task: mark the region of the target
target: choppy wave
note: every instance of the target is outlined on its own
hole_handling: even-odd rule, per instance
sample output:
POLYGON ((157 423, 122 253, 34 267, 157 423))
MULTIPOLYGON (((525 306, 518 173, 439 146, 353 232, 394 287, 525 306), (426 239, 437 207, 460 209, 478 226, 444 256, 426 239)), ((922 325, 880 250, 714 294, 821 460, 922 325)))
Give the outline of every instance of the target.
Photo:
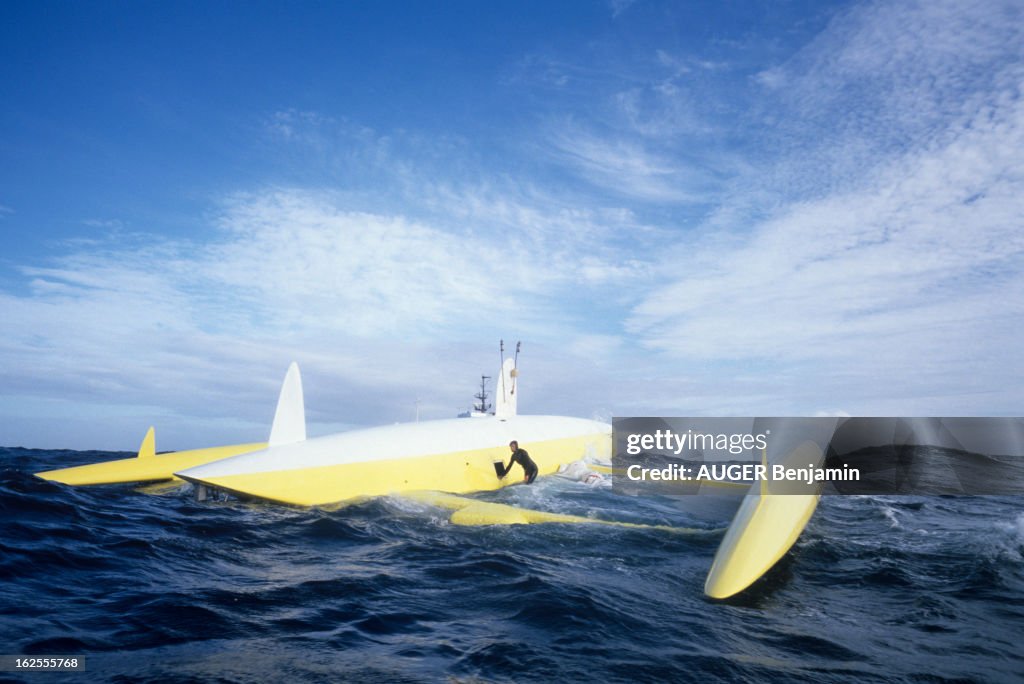
POLYGON ((719 681, 1020 682, 1024 661, 1018 638, 1024 619, 1024 501, 1011 497, 826 497, 792 553, 750 590, 726 602, 709 601, 701 590, 727 517, 689 510, 695 499, 639 499, 554 478, 486 495, 487 499, 591 517, 713 530, 703 535, 679 535, 648 529, 563 525, 461 527, 450 524, 446 512, 396 497, 332 509, 304 509, 235 501, 197 503, 186 488, 152 496, 126 486, 71 488, 34 479, 37 470, 118 456, 0 448, 0 653, 85 655, 88 672, 22 676, 24 681, 194 682, 322 681, 327 682, 719 681))

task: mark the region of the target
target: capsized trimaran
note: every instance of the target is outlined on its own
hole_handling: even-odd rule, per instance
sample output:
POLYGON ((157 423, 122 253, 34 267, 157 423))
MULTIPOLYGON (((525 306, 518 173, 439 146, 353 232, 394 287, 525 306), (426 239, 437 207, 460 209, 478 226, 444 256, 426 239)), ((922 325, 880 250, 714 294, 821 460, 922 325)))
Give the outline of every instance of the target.
MULTIPOLYGON (((516 440, 528 449, 542 476, 555 473, 561 465, 579 461, 610 461, 612 445, 611 426, 602 422, 562 416, 517 415, 517 372, 513 358, 502 363, 494 414, 475 418, 429 421, 357 430, 307 440, 301 378, 297 364, 291 364, 281 389, 269 441, 156 455, 151 427, 136 458, 36 473, 41 478, 73 485, 147 481, 180 478, 198 486, 295 505, 321 505, 369 497, 396 494, 453 511, 452 520, 455 524, 601 523, 660 529, 664 526, 633 525, 531 510, 461 497, 456 494, 498 489, 517 482, 520 469, 499 478, 495 465, 509 457, 508 442, 516 440)), ((817 495, 774 494, 755 482, 743 500, 720 545, 705 585, 705 593, 714 598, 726 598, 746 589, 772 567, 794 544, 817 506, 817 495)), ((790 454, 800 464, 819 456, 802 447, 790 454)))
POLYGON ((302 404, 301 379, 297 365, 290 366, 282 389, 267 448, 176 472, 177 476, 195 484, 287 504, 320 505, 358 498, 427 490, 436 490, 455 494, 499 489, 520 480, 520 469, 498 478, 494 464, 509 459, 509 442, 515 440, 527 447, 542 476, 555 473, 560 465, 585 458, 609 460, 611 445, 611 426, 603 422, 563 416, 529 416, 517 414, 517 379, 513 359, 503 362, 497 390, 495 413, 482 418, 437 420, 369 428, 307 439, 302 404))

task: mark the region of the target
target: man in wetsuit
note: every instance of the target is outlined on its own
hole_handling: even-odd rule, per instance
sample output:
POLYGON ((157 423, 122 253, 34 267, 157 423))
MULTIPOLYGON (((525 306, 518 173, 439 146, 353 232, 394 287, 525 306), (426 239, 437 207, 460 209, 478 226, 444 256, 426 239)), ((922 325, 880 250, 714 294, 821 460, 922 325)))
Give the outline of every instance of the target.
POLYGON ((503 468, 498 474, 500 478, 508 474, 514 464, 519 463, 522 467, 525 473, 524 480, 525 484, 532 484, 538 473, 538 467, 525 449, 519 448, 517 440, 510 441, 511 460, 507 467, 502 467, 501 463, 496 463, 496 468, 503 468))

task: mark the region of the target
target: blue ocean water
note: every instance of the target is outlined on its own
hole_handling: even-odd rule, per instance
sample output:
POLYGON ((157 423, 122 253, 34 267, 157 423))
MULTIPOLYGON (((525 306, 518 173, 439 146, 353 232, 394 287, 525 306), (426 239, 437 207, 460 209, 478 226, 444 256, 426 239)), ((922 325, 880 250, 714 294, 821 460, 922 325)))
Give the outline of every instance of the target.
POLYGON ((379 499, 337 509, 304 509, 241 501, 197 501, 187 487, 154 495, 130 486, 73 488, 41 481, 32 472, 120 457, 126 454, 15 449, 0 450, 0 654, 85 655, 87 671, 78 673, 0 673, 0 681, 53 682, 686 682, 1024 682, 1024 499, 1015 497, 826 497, 796 546, 776 568, 744 594, 725 602, 710 601, 702 593, 704 578, 729 517, 727 509, 692 511, 685 499, 628 497, 555 477, 489 494, 488 499, 610 519, 694 528, 693 532, 562 524, 480 527, 452 526, 445 511, 395 498, 379 499))

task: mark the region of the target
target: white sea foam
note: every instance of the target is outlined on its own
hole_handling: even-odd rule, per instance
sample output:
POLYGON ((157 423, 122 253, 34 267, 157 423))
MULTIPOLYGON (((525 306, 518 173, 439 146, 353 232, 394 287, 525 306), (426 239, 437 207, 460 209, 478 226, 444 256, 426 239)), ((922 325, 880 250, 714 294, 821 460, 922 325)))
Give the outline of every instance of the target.
POLYGON ((890 523, 890 528, 898 528, 901 526, 895 509, 889 506, 882 504, 881 509, 883 514, 890 523))
POLYGON ((1020 513, 1012 522, 998 522, 995 527, 1005 534, 999 536, 996 542, 998 555, 1016 562, 1024 562, 1024 513, 1020 513))

